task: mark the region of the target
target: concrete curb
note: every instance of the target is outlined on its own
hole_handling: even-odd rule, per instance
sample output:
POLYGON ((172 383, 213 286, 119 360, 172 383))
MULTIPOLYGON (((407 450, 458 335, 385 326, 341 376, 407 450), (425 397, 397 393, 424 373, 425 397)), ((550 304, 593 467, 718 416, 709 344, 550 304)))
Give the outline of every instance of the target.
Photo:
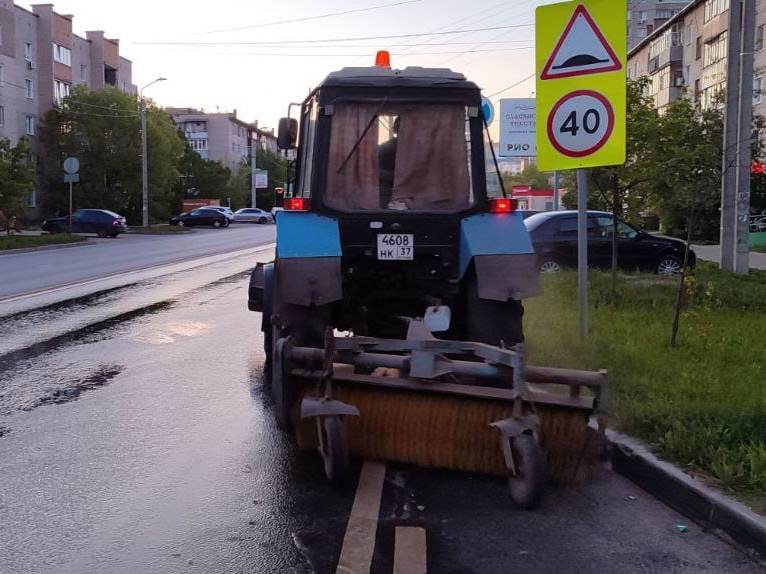
POLYGON ((187 229, 189 230, 170 232, 163 232, 159 231, 157 232, 145 231, 141 231, 137 232, 131 231, 126 232, 125 235, 136 235, 159 236, 169 236, 191 234, 196 233, 196 231, 192 229, 187 229))
POLYGON ((8 255, 12 255, 42 251, 49 251, 69 248, 80 247, 95 245, 95 243, 87 240, 81 242, 61 244, 57 245, 40 246, 38 247, 13 249, 0 251, 0 257, 8 255))
POLYGON ((766 518, 762 517, 743 504, 717 491, 685 473, 679 468, 658 458, 642 443, 632 438, 613 431, 607 431, 613 469, 627 478, 669 506, 706 528, 766 557, 766 518))

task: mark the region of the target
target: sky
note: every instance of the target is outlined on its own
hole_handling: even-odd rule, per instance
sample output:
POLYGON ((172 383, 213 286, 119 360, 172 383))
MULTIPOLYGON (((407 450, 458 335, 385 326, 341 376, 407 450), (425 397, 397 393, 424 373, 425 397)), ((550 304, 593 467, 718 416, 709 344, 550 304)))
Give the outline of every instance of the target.
MULTIPOLYGON (((235 110, 243 121, 258 121, 260 127, 274 127, 291 102, 299 102, 330 72, 346 66, 372 66, 377 49, 390 49, 393 66, 449 67, 479 84, 488 97, 509 87, 534 73, 534 8, 549 1, 536 0, 268 0, 220 0, 200 2, 166 0, 119 2, 112 0, 58 0, 53 7, 59 14, 74 14, 74 32, 83 35, 86 30, 105 30, 107 37, 121 39, 120 54, 133 61, 133 81, 140 87, 161 76, 169 79, 147 89, 146 95, 162 106, 202 108, 209 112, 235 110)), ((534 77, 491 98, 496 102, 502 97, 529 97, 534 91, 534 77)), ((30 2, 16 2, 28 8, 30 2)))

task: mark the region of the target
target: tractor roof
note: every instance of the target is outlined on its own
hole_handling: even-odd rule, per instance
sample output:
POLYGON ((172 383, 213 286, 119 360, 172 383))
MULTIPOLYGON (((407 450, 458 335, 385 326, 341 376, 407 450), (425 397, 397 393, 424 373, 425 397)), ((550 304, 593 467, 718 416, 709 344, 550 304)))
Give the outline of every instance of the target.
POLYGON ((479 89, 476 84, 467 80, 464 75, 445 68, 408 67, 400 70, 380 67, 347 67, 328 75, 321 87, 379 87, 383 88, 402 87, 425 88, 448 88, 479 89))

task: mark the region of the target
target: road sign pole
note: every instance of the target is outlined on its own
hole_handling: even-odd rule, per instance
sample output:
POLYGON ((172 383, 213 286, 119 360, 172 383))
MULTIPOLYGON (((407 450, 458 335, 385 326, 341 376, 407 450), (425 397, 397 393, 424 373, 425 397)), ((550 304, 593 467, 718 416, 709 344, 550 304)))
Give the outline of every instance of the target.
POLYGON ((69 234, 72 235, 72 226, 73 204, 73 183, 70 179, 69 186, 69 234))
POLYGON ((588 265, 587 204, 588 194, 587 171, 583 169, 577 169, 578 214, 578 288, 579 310, 579 332, 581 341, 586 341, 588 334, 588 265))
POLYGON ((560 176, 559 171, 554 171, 554 211, 560 211, 560 176))

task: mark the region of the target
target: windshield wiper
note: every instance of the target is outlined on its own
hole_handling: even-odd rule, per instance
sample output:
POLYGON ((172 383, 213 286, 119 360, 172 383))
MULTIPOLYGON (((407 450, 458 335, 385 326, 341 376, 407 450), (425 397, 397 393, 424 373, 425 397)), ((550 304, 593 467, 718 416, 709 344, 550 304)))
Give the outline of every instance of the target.
POLYGON ((386 97, 380 104, 362 133, 339 168, 337 174, 342 173, 347 164, 356 152, 369 131, 377 120, 382 109, 388 101, 386 97))

